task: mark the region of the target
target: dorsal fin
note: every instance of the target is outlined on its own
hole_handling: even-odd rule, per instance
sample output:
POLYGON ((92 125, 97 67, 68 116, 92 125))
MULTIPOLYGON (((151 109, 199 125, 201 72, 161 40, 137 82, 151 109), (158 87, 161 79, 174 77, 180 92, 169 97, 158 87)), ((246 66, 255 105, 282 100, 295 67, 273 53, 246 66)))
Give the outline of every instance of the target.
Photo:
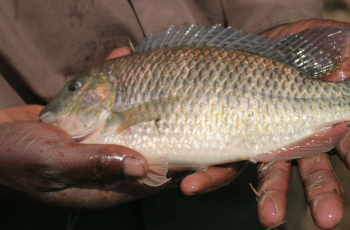
POLYGON ((196 24, 184 24, 179 27, 172 26, 167 29, 162 29, 157 33, 151 33, 149 37, 143 39, 142 43, 135 48, 136 53, 164 48, 183 47, 214 47, 237 50, 269 58, 286 63, 304 72, 313 78, 320 78, 328 75, 344 61, 348 56, 341 56, 349 46, 349 35, 350 29, 343 27, 319 27, 305 30, 299 33, 272 39, 252 33, 247 33, 242 30, 234 29, 230 27, 224 28, 219 25, 214 26, 207 24, 200 27, 196 24))

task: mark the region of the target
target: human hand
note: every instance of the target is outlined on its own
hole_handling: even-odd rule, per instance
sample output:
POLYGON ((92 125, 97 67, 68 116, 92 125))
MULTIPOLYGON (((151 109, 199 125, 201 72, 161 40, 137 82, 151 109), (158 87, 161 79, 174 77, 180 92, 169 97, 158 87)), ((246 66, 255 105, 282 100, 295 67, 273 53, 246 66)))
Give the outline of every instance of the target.
MULTIPOLYGON (((317 154, 312 156, 299 159, 297 161, 301 178, 303 182, 306 199, 310 207, 311 214, 316 225, 322 229, 331 229, 339 224, 343 216, 343 206, 341 196, 340 186, 326 158, 329 158, 329 154, 321 155, 317 154)), ((290 162, 276 162, 263 171, 258 171, 260 184, 259 182, 258 192, 262 195, 258 200, 258 211, 260 222, 264 225, 270 227, 275 225, 282 221, 284 217, 286 208, 286 198, 288 194, 292 168, 290 162), (273 200, 266 195, 268 194, 273 198, 278 208, 277 214, 273 200)), ((299 32, 309 28, 329 26, 345 27, 349 27, 350 24, 346 23, 328 20, 311 19, 313 20, 305 20, 277 27, 273 29, 263 33, 263 35, 273 38, 299 32)), ((324 80, 335 81, 343 80, 350 75, 350 59, 346 59, 340 67, 324 80)), ((350 147, 349 134, 337 144, 338 155, 344 162, 349 169, 350 163, 347 153, 350 147)), ((345 51, 343 55, 348 55, 350 51, 345 51)), ((262 166, 258 163, 258 169, 262 166)), ((344 122, 342 125, 347 126, 344 122)))
MULTIPOLYGON (((247 162, 236 162, 232 163, 218 166, 209 167, 206 169, 200 169, 196 171, 192 174, 187 176, 181 181, 180 188, 185 195, 189 195, 200 194, 209 192, 226 185, 230 183, 241 171, 245 166, 247 162)), ((122 47, 114 50, 107 56, 106 60, 107 60, 130 54, 131 53, 128 48, 122 47)))
POLYGON ((0 195, 2 199, 27 200, 56 207, 73 208, 91 208, 96 209, 110 207, 131 200, 146 196, 157 192, 176 183, 175 177, 167 183, 159 187, 150 187, 139 183, 136 179, 142 177, 147 173, 148 167, 147 160, 140 154, 126 147, 113 145, 89 145, 76 143, 62 130, 44 123, 32 121, 14 121, 0 124, 0 195))
MULTIPOLYGON (((308 20, 304 20, 293 23, 286 25, 279 26, 275 28, 265 32, 261 34, 271 38, 275 38, 287 35, 292 34, 298 33, 306 29, 318 27, 326 27, 330 26, 339 27, 350 27, 349 23, 334 21, 335 20, 317 19, 310 19, 308 20)), ((349 76, 350 76, 350 58, 347 58, 340 67, 331 74, 323 79, 324 80, 335 81, 339 81, 343 80, 349 76)), ((345 50, 342 56, 350 56, 350 49, 345 50)))
POLYGON ((148 167, 147 160, 140 154, 126 147, 113 145, 88 145, 76 143, 72 138, 61 129, 47 124, 38 122, 39 113, 43 107, 39 105, 28 105, 19 107, 0 109, 0 199, 26 200, 56 207, 71 208, 105 208, 152 194, 173 186, 177 183, 179 178, 183 178, 184 173, 173 174, 169 175, 172 179, 160 187, 150 187, 146 185, 142 185, 136 180, 147 174, 148 167))
POLYGON ((27 105, 23 106, 0 109, 0 123, 1 123, 9 121, 39 121, 39 117, 38 115, 40 112, 44 107, 45 106, 37 105, 27 105))

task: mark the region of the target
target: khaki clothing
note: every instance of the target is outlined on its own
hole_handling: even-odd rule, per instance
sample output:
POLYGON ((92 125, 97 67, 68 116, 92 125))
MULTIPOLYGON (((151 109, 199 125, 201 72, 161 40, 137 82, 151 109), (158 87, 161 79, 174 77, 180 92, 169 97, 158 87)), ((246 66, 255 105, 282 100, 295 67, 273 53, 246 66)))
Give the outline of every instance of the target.
POLYGON ((19 105, 25 103, 36 103, 50 100, 63 86, 70 76, 104 60, 108 53, 115 48, 128 45, 128 38, 135 44, 140 43, 144 35, 148 35, 152 32, 164 27, 166 28, 173 24, 179 26, 186 22, 202 25, 206 23, 228 25, 248 31, 259 33, 279 25, 299 20, 322 17, 323 0, 299 0, 289 1, 271 0, 267 1, 251 0, 176 0, 133 0, 129 2, 125 0, 101 0, 97 1, 89 0, 2 0, 0 4, 0 75, 0 83, 4 82, 3 76, 10 84, 11 88, 6 84, 0 84, 0 108, 19 105), (17 94, 21 96, 10 96, 17 94))

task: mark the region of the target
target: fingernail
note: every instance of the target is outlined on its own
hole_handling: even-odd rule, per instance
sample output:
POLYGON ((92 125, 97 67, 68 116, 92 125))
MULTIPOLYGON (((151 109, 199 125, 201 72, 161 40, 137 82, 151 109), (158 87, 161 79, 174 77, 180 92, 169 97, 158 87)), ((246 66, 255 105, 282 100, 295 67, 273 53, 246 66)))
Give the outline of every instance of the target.
POLYGON ((208 193, 216 189, 217 188, 211 188, 209 189, 203 190, 201 191, 193 192, 186 194, 186 196, 190 196, 204 194, 208 193))
POLYGON ((185 196, 192 196, 197 194, 195 193, 188 193, 190 194, 185 194, 185 196))
POLYGON ((144 177, 145 172, 144 167, 137 157, 129 157, 131 158, 127 158, 124 162, 124 172, 126 176, 137 177, 144 177))

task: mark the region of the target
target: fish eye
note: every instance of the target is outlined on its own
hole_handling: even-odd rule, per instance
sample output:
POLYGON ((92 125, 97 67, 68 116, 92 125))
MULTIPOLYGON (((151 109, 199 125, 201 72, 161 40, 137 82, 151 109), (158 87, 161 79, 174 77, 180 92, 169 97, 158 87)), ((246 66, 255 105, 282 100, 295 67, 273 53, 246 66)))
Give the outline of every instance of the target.
POLYGON ((82 85, 80 81, 75 81, 71 82, 68 86, 68 90, 72 92, 73 92, 80 88, 82 85))

